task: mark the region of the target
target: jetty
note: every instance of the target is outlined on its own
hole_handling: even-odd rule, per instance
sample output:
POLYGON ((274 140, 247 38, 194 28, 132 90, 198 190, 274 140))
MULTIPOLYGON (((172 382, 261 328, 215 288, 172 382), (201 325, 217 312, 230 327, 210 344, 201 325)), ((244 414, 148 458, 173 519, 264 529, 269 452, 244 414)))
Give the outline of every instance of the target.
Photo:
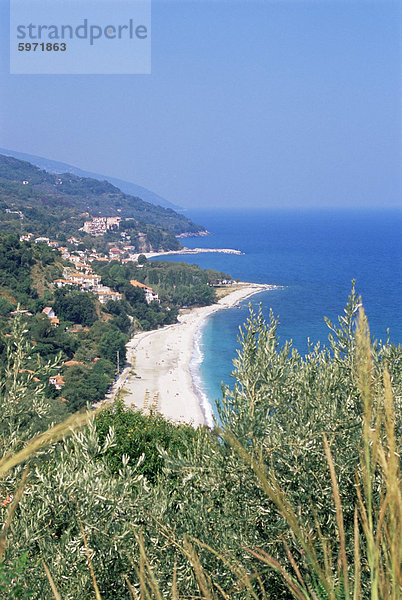
POLYGON ((204 253, 217 253, 237 255, 242 255, 245 253, 237 249, 219 248, 191 248, 183 247, 182 249, 176 250, 157 252, 147 252, 143 253, 147 259, 156 257, 160 256, 171 255, 192 255, 204 253))

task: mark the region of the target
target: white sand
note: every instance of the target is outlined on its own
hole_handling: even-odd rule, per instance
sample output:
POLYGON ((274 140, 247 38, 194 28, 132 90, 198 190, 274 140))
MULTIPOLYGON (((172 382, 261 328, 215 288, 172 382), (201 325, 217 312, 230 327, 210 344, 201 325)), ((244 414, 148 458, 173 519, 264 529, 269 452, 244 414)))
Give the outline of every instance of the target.
POLYGON ((189 367, 193 352, 195 334, 206 317, 217 310, 234 306, 241 300, 251 295, 274 287, 260 284, 239 284, 236 289, 213 305, 180 312, 179 323, 156 330, 135 335, 128 344, 128 360, 133 366, 124 372, 121 382, 127 393, 124 397, 125 404, 145 410, 155 410, 171 420, 191 423, 195 425, 207 423, 201 407, 200 400, 195 393, 189 367))

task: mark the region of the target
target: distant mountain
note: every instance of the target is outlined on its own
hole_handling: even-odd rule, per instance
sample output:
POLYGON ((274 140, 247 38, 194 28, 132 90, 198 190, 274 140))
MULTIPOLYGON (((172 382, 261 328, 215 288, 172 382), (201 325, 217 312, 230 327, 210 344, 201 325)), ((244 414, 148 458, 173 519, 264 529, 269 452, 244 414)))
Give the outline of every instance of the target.
POLYGON ((61 162, 37 156, 2 148, 0 148, 0 154, 11 156, 18 159, 29 162, 38 167, 45 170, 50 173, 71 173, 81 177, 90 178, 102 181, 108 181, 125 193, 140 198, 146 202, 175 210, 181 210, 181 207, 174 204, 163 198, 157 194, 139 185, 109 176, 86 171, 74 166, 61 162))
POLYGON ((97 217, 121 217, 121 223, 118 231, 108 233, 108 241, 118 240, 123 231, 141 251, 163 249, 176 249, 181 246, 175 236, 185 233, 199 233, 206 229, 194 223, 188 218, 172 210, 146 202, 139 198, 124 193, 109 182, 91 178, 81 177, 71 173, 53 174, 39 168, 31 163, 8 156, 0 155, 0 230, 17 233, 31 233, 60 240, 71 235, 78 236, 87 244, 92 242, 83 240, 87 235, 80 231, 85 221, 97 217))

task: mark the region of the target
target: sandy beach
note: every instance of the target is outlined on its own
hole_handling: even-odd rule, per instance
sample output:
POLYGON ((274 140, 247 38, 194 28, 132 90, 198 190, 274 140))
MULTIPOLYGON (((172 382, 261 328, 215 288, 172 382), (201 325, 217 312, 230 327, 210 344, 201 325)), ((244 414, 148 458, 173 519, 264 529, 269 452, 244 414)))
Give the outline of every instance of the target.
POLYGON ((152 410, 159 412, 171 420, 195 424, 208 424, 200 404, 200 400, 195 393, 189 367, 193 352, 194 336, 206 317, 218 310, 232 307, 242 300, 254 294, 274 287, 261 284, 242 283, 235 286, 233 291, 223 297, 214 305, 181 311, 178 323, 157 330, 136 334, 128 344, 128 361, 132 366, 126 369, 122 378, 125 404, 147 411, 152 410))

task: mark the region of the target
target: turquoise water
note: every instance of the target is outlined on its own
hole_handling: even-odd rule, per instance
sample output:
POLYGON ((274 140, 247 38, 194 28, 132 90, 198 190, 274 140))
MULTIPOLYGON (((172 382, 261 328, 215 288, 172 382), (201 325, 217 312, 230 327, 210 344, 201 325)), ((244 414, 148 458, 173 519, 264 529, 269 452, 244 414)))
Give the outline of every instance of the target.
MULTIPOLYGON (((361 294, 372 332, 376 337, 385 340, 389 327, 391 342, 402 343, 402 321, 400 317, 402 291, 401 236, 401 213, 396 211, 315 211, 291 212, 285 211, 203 211, 187 213, 193 220, 206 226, 211 236, 183 240, 188 247, 234 248, 244 251, 244 255, 202 254, 185 258, 188 262, 230 273, 233 277, 246 281, 275 284, 284 287, 261 293, 241 303, 240 307, 215 313, 204 326, 199 344, 199 353, 194 362, 201 362, 198 383, 212 403, 220 394, 220 382, 231 383, 232 360, 236 355, 238 328, 247 319, 249 301, 256 311, 260 302, 267 317, 271 307, 280 320, 279 333, 281 342, 291 338, 295 347, 302 353, 306 352, 307 340, 327 342, 328 329, 323 320, 324 315, 334 321, 343 311, 351 285, 351 280, 355 278, 357 291, 361 294)), ((176 256, 168 258, 179 262, 184 257, 176 256)))

